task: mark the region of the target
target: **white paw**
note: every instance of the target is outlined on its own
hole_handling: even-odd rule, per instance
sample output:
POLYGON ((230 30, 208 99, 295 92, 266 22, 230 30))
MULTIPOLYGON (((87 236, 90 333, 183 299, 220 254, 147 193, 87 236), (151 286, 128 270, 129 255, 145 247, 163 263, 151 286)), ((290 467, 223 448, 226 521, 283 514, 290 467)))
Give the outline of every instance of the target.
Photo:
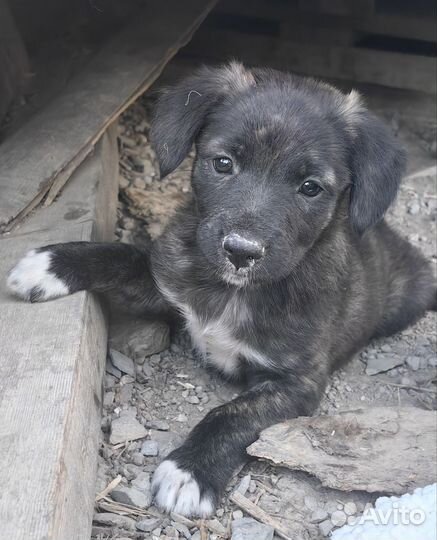
POLYGON ((51 259, 51 253, 48 251, 39 252, 32 250, 25 255, 9 273, 7 280, 7 286, 14 294, 28 301, 45 301, 49 299, 67 295, 69 294, 69 289, 66 284, 53 273, 49 271, 51 259))
POLYGON ((197 516, 203 518, 210 516, 214 510, 214 506, 211 498, 207 495, 201 495, 199 484, 194 478, 192 474, 179 468, 174 460, 165 460, 159 466, 155 472, 152 483, 152 489, 155 495, 155 501, 157 506, 168 512, 173 512, 187 517, 192 516, 197 516))

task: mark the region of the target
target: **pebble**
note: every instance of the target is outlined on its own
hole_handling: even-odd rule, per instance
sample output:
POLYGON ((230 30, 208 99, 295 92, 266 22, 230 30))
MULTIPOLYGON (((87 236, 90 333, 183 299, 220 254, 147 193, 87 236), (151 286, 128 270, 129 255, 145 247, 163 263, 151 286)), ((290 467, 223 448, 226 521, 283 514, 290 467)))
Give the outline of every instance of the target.
POLYGON ((419 357, 415 356, 414 356, 407 357, 406 362, 406 363, 413 371, 417 371, 420 367, 420 363, 421 359, 419 357))
POLYGON ((151 532, 158 527, 161 523, 161 519, 159 518, 146 518, 140 520, 136 522, 136 527, 139 531, 146 532, 151 532))
POLYGON ((160 420, 151 420, 146 422, 145 427, 149 429, 155 429, 159 431, 168 431, 170 427, 168 423, 164 421, 160 420))
POLYGON ((140 452, 136 452, 132 455, 131 459, 132 463, 138 466, 142 466, 144 463, 144 457, 140 452))
POLYGON ((151 438, 156 441, 157 441, 159 450, 158 453, 159 457, 166 457, 169 453, 182 444, 183 438, 178 434, 174 432, 170 431, 152 431, 151 434, 151 438))
POLYGON ((305 496, 304 499, 304 503, 307 508, 314 511, 318 509, 318 503, 316 498, 311 496, 305 496))
POLYGON ((159 447, 157 442, 153 440, 147 440, 143 442, 141 449, 141 453, 145 456, 150 456, 148 457, 156 456, 158 455, 159 447))
POLYGON ((176 522, 173 522, 172 524, 177 531, 181 534, 187 539, 189 539, 191 538, 191 534, 188 528, 185 524, 176 522))
POLYGON ((374 358, 369 358, 367 362, 366 374, 371 376, 374 375, 391 370, 403 363, 402 357, 398 355, 388 355, 380 355, 374 358))
POLYGON ((260 523, 252 518, 240 518, 232 521, 232 535, 231 540, 273 540, 274 531, 273 527, 260 523))
POLYGON ((314 510, 311 515, 310 522, 315 524, 320 523, 324 521, 329 517, 327 512, 321 508, 317 508, 319 509, 314 510))
POLYGON ((330 534, 334 527, 333 523, 329 520, 322 521, 324 522, 319 523, 319 530, 322 535, 326 537, 330 534))
POLYGON ((150 474, 147 472, 142 471, 132 480, 131 485, 137 489, 141 491, 150 491, 150 474))
POLYGON ((241 480, 239 484, 235 490, 243 495, 245 495, 245 494, 249 488, 251 480, 251 475, 247 473, 241 480))
POLYGON ((114 349, 110 349, 110 356, 112 364, 119 370, 123 373, 130 375, 130 376, 135 377, 136 372, 135 367, 133 360, 122 353, 114 349))
POLYGON ((186 415, 187 414, 181 413, 175 418, 175 422, 176 421, 180 423, 184 423, 187 422, 188 419, 186 415))
POLYGON ((134 506, 140 508, 146 508, 150 506, 152 497, 150 492, 144 492, 132 487, 117 487, 111 491, 111 497, 114 501, 134 506))
POLYGON ((114 527, 118 527, 123 529, 135 531, 135 521, 129 517, 111 513, 98 513, 94 515, 93 520, 96 524, 114 527))
POLYGON ((200 403, 200 399, 196 396, 195 395, 193 396, 188 396, 186 399, 187 402, 195 405, 200 403))
POLYGON ((130 440, 140 439, 145 437, 147 433, 145 428, 135 419, 135 411, 130 409, 121 412, 119 418, 114 419, 111 424, 111 432, 109 440, 110 444, 116 444, 130 440))
POLYGON ((237 520, 243 518, 243 512, 241 510, 237 510, 232 513, 234 521, 235 520, 237 520))

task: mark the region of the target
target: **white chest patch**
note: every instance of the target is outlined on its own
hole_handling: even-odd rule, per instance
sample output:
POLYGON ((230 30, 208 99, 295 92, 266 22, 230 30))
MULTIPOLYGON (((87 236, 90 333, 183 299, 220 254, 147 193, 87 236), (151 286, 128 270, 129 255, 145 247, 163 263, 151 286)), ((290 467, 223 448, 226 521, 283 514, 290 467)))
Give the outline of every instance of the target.
POLYGON ((236 295, 232 298, 218 317, 205 320, 199 317, 191 307, 178 301, 173 292, 164 287, 158 286, 167 300, 179 310, 186 320, 186 326, 191 336, 193 344, 206 360, 225 373, 230 375, 237 370, 240 358, 243 357, 246 361, 264 366, 269 365, 269 360, 260 352, 254 349, 244 341, 237 338, 235 330, 246 320, 251 316, 247 307, 236 295))

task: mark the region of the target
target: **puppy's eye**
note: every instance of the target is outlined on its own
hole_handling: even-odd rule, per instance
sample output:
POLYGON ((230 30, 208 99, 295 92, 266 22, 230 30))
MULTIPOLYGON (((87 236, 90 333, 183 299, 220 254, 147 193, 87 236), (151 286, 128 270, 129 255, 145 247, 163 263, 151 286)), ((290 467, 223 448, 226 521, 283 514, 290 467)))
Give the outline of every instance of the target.
POLYGON ((322 190, 322 188, 315 182, 310 180, 306 180, 301 186, 300 185, 299 192, 308 197, 314 197, 319 194, 322 190))
POLYGON ((223 156, 218 157, 213 159, 213 164, 214 168, 218 173, 225 174, 230 174, 232 171, 233 167, 233 163, 231 159, 227 157, 223 156))

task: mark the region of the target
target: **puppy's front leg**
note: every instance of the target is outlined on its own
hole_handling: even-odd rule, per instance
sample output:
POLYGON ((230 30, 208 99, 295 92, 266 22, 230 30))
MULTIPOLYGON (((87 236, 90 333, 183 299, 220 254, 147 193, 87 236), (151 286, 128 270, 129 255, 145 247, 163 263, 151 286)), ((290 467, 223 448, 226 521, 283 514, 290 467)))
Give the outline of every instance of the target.
POLYGON ((246 448, 258 438, 260 432, 271 425, 293 417, 312 414, 317 406, 323 389, 326 383, 326 377, 320 375, 313 377, 311 373, 301 377, 291 374, 283 374, 279 377, 274 375, 254 384, 254 386, 234 400, 211 411, 193 430, 184 444, 169 455, 160 465, 154 474, 153 489, 157 505, 168 512, 172 511, 187 516, 193 515, 203 517, 211 515, 234 471, 248 459, 246 448))
POLYGON ((152 313, 160 313, 168 311, 168 306, 154 285, 151 273, 149 256, 147 252, 126 244, 110 243, 71 242, 51 245, 29 251, 8 274, 7 285, 13 293, 27 301, 40 302, 86 290, 102 293, 110 293, 112 298, 117 301, 137 306, 152 313))

